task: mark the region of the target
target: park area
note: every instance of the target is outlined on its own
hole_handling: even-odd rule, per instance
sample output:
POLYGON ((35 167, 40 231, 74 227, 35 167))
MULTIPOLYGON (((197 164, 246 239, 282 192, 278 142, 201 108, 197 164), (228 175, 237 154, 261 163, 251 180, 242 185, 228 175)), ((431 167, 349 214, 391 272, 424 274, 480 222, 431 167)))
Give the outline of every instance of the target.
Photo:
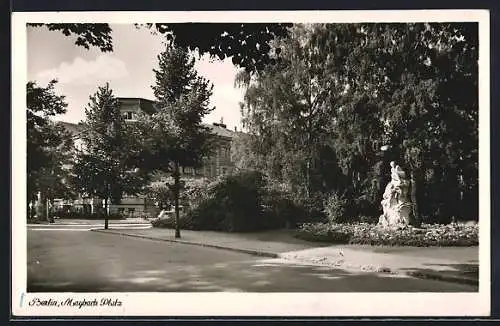
POLYGON ((57 69, 47 70, 37 56, 27 86, 27 154, 28 290, 33 291, 144 291, 349 292, 478 292, 480 219, 480 203, 479 182, 479 124, 478 79, 479 39, 477 22, 430 23, 317 23, 128 24, 28 24, 31 53, 43 53, 66 69, 74 68, 50 49, 65 47, 82 71, 80 47, 93 48, 92 66, 105 63, 100 69, 92 69, 84 83, 75 79, 58 85, 57 69), (130 74, 113 74, 120 82, 92 75, 112 67, 129 67, 130 74), (115 96, 136 89, 154 99, 115 96), (58 119, 69 115, 78 113, 82 121, 61 123, 58 119), (137 60, 128 56, 138 51, 148 59, 137 60), (70 89, 79 95, 66 97, 59 92, 70 89), (71 103, 75 98, 88 99, 88 103, 71 103), (46 84, 40 84, 40 76, 50 77, 46 84), (66 36, 78 36, 75 45, 66 36), (47 39, 42 48, 36 40, 47 39))

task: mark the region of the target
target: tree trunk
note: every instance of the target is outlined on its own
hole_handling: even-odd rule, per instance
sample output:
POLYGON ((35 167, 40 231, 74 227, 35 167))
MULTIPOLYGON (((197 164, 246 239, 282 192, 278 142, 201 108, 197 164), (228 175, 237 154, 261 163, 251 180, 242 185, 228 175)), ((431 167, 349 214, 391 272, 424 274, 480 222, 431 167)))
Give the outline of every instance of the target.
POLYGON ((410 194, 412 205, 412 218, 410 222, 414 226, 419 224, 419 212, 418 208, 417 189, 417 182, 416 173, 412 167, 410 170, 410 187, 411 191, 410 194))
POLYGON ((175 165, 174 176, 174 189, 175 211, 175 238, 181 238, 180 232, 179 211, 179 204, 180 182, 179 165, 176 161, 175 165))
POLYGON ((108 206, 108 198, 106 197, 104 201, 105 203, 105 222, 104 229, 108 229, 109 227, 109 223, 108 206))
POLYGON ((54 221, 53 217, 51 213, 51 210, 53 206, 53 200, 48 198, 46 200, 46 211, 47 221, 48 219, 49 223, 53 223, 54 221))
POLYGON ((306 197, 309 201, 310 195, 310 157, 307 158, 306 167, 306 197))

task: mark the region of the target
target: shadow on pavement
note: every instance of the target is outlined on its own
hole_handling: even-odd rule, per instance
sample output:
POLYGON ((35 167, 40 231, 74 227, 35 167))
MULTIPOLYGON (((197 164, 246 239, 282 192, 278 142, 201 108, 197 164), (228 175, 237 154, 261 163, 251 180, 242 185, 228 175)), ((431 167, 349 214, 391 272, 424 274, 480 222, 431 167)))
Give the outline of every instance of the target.
POLYGON ((431 280, 426 280, 385 273, 355 272, 327 266, 311 266, 278 259, 264 259, 242 253, 175 243, 163 243, 137 238, 113 236, 95 232, 28 232, 27 283, 29 292, 472 292, 477 288, 471 286, 431 280))
POLYGON ((401 270, 408 271, 415 275, 425 275, 426 278, 433 279, 463 279, 465 283, 473 285, 478 285, 479 279, 479 265, 476 263, 470 263, 466 264, 426 264, 430 268, 405 268, 401 270), (431 266, 439 267, 437 270, 431 266))
POLYGON ((45 281, 33 279, 28 280, 28 292, 35 292, 264 292, 417 292, 475 292, 475 288, 457 284, 418 279, 390 274, 364 273, 354 273, 339 269, 298 265, 289 265, 266 263, 250 263, 219 263, 209 267, 188 265, 175 267, 169 270, 142 270, 126 273, 117 277, 109 277, 105 279, 94 279, 88 278, 77 280, 45 281))

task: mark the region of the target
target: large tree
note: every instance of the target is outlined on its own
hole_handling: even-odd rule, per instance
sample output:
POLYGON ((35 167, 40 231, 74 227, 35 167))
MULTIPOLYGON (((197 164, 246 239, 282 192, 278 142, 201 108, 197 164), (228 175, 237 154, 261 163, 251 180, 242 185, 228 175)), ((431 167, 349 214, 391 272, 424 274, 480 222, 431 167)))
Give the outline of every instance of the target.
POLYGON ((108 23, 81 23, 73 24, 67 23, 53 24, 33 23, 29 23, 28 26, 35 27, 45 27, 51 31, 59 31, 68 37, 76 38, 74 42, 77 46, 81 46, 87 49, 91 47, 97 47, 103 52, 109 52, 113 51, 112 36, 112 30, 108 23))
POLYGON ((96 93, 90 96, 90 101, 85 111, 86 118, 82 125, 82 135, 83 147, 77 154, 75 163, 73 167, 73 182, 75 186, 82 194, 103 199, 105 204, 105 228, 108 229, 108 222, 109 202, 119 203, 124 193, 134 195, 140 191, 144 180, 137 172, 136 162, 130 158, 130 153, 134 153, 124 120, 121 114, 119 103, 108 84, 99 88, 96 93))
POLYGON ((250 135, 246 137, 247 143, 254 153, 260 153, 253 161, 260 158, 262 168, 269 176, 288 183, 292 188, 297 198, 305 204, 315 206, 319 195, 332 187, 321 173, 328 171, 336 173, 331 167, 331 149, 328 131, 331 126, 332 112, 332 104, 336 102, 341 89, 323 63, 316 59, 318 55, 314 46, 310 43, 311 31, 310 26, 299 26, 292 29, 288 38, 276 42, 275 46, 281 49, 279 64, 268 66, 264 71, 252 76, 243 71, 237 77, 237 83, 247 88, 242 109, 244 126, 250 135))
MULTIPOLYGON (((444 221, 454 216, 460 218, 475 218, 464 216, 463 208, 476 206, 473 194, 466 203, 463 199, 466 194, 474 193, 477 182, 477 151, 478 147, 477 128, 478 99, 477 95, 478 79, 477 70, 478 38, 477 23, 423 24, 371 24, 353 25, 345 32, 346 27, 328 26, 319 29, 320 35, 327 35, 318 41, 328 45, 327 51, 344 51, 345 55, 340 60, 339 71, 349 85, 351 94, 362 94, 378 105, 378 111, 384 122, 387 141, 394 146, 394 157, 404 165, 410 175, 412 201, 414 205, 414 216, 439 218, 444 221), (331 43, 334 38, 347 41, 331 43)), ((366 127, 363 134, 368 135, 366 127)))
MULTIPOLYGON (((27 83, 27 165, 27 174, 28 204, 33 203, 39 192, 42 198, 38 204, 45 204, 56 197, 64 197, 70 194, 64 181, 67 176, 66 166, 70 160, 72 144, 70 135, 61 127, 50 119, 56 115, 65 113, 67 105, 64 97, 55 93, 54 87, 57 82, 53 79, 46 87, 42 87, 31 81, 27 83)), ((47 217, 43 208, 43 212, 39 212, 40 218, 47 217)))
MULTIPOLYGON (((310 187, 315 173, 333 188, 343 188, 356 208, 367 206, 368 210, 357 213, 364 214, 371 211, 374 216, 387 168, 378 152, 380 146, 387 143, 393 146, 393 157, 408 171, 411 181, 415 216, 449 219, 453 216, 460 218, 475 218, 463 215, 467 207, 477 207, 477 116, 478 110, 477 87, 477 23, 457 23, 453 24, 321 24, 294 28, 289 38, 282 41, 280 65, 268 67, 252 78, 239 76, 248 86, 245 101, 245 120, 248 130, 255 135, 254 151, 260 152, 277 162, 273 164, 282 175, 288 165, 293 172, 310 171, 295 181, 310 187), (330 169, 323 169, 325 162, 331 162, 330 169), (342 177, 335 172, 338 168, 342 169, 342 177), (308 162, 314 163, 307 169, 308 162)), ((472 208, 469 214, 478 214, 472 208)))
POLYGON ((139 123, 141 127, 137 135, 143 137, 143 143, 146 150, 141 156, 144 169, 153 173, 158 172, 166 174, 172 177, 174 184, 168 185, 174 194, 176 228, 175 237, 180 238, 179 217, 179 200, 182 183, 180 171, 184 167, 200 168, 203 158, 210 152, 211 136, 208 128, 201 126, 202 118, 213 109, 208 106, 213 86, 205 79, 198 75, 194 68, 195 60, 185 49, 170 46, 158 56, 159 64, 158 68, 154 70, 156 83, 152 86, 156 100, 156 114, 142 116, 139 123))

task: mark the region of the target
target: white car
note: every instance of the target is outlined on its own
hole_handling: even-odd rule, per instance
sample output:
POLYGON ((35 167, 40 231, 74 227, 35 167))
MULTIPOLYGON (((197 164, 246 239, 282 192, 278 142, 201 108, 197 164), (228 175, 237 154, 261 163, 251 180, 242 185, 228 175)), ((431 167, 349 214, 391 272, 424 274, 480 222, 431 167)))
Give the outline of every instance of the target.
MULTIPOLYGON (((175 208, 168 210, 162 209, 159 214, 158 217, 158 219, 169 219, 173 216, 175 216, 175 208)), ((179 212, 182 212, 183 208, 183 206, 179 206, 179 212)))

